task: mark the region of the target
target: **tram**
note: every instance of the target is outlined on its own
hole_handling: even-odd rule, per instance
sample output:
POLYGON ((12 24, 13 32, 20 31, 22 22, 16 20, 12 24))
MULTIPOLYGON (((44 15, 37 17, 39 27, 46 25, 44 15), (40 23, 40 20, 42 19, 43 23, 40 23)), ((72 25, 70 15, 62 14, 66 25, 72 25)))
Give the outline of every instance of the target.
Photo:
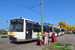
POLYGON ((63 28, 61 28, 61 35, 64 35, 65 31, 65 29, 63 28))
POLYGON ((74 30, 73 28, 72 33, 75 34, 75 29, 74 30))
POLYGON ((55 36, 65 35, 64 34, 64 30, 65 32, 64 28, 60 28, 59 26, 54 26, 54 31, 56 32, 55 36))
MULTIPOLYGON (((10 20, 10 25, 9 29, 8 34, 10 40, 19 42, 22 41, 26 41, 37 40, 37 39, 41 33, 41 23, 33 21, 33 20, 26 19, 22 17, 18 18, 15 18, 10 20)), ((43 24, 43 30, 47 30, 50 35, 49 36, 50 38, 52 33, 51 29, 52 31, 52 26, 45 24, 43 24)))

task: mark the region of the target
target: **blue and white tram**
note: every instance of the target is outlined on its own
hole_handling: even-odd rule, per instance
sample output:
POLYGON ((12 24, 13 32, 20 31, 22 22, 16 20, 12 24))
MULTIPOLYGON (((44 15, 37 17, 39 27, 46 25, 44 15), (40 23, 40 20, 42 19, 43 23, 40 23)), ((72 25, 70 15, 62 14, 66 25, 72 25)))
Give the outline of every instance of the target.
MULTIPOLYGON (((15 18, 10 20, 10 25, 9 29, 8 34, 10 40, 19 42, 22 41, 26 41, 37 40, 37 39, 41 33, 41 24, 38 22, 33 21, 28 19, 25 19, 22 17, 18 18, 15 18)), ((47 30, 50 35, 49 37, 51 37, 52 33, 52 26, 45 24, 43 24, 43 30, 47 30)), ((56 34, 58 33, 55 33, 55 36, 58 36, 56 34)))
POLYGON ((64 30, 65 32, 64 28, 59 28, 61 27, 58 28, 59 32, 58 35, 61 36, 59 35, 64 35, 64 30))
MULTIPOLYGON (((38 22, 33 21, 28 19, 25 19, 21 17, 19 18, 15 18, 10 20, 10 27, 8 33, 9 39, 13 41, 19 41, 17 42, 23 41, 27 41, 36 40, 39 36, 41 33, 41 24, 38 22)), ((43 24, 44 30, 48 30, 49 33, 49 28, 50 30, 49 25, 43 24)))
POLYGON ((64 28, 60 28, 59 26, 54 26, 54 29, 56 33, 55 36, 59 36, 64 34, 64 28))
POLYGON ((57 28, 53 25, 51 25, 50 30, 49 34, 50 32, 50 38, 52 34, 55 30, 55 36, 57 36, 57 28))

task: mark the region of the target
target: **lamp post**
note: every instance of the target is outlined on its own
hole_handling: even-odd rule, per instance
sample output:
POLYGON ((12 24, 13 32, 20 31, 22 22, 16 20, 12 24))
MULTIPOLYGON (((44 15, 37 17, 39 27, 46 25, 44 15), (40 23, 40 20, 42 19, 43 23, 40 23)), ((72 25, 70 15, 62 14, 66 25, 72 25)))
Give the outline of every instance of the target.
POLYGON ((8 21, 6 21, 6 31, 8 29, 7 24, 8 21))
POLYGON ((52 32, 54 32, 54 25, 52 23, 52 32))

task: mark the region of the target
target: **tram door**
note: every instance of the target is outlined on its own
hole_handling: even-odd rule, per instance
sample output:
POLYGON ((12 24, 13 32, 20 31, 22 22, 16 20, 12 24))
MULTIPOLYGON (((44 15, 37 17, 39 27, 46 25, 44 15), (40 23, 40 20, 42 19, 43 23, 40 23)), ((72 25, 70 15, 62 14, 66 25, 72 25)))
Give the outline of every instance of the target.
POLYGON ((31 39, 32 37, 32 28, 33 28, 32 24, 28 23, 26 23, 26 39, 31 39))

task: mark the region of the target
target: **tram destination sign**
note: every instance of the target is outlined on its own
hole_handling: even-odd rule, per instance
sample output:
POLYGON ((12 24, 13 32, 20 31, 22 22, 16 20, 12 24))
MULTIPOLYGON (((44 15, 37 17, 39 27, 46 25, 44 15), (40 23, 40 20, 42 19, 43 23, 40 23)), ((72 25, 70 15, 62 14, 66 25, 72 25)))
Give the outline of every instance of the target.
POLYGON ((12 22, 23 22, 23 19, 14 19, 12 20, 10 21, 12 22))
POLYGON ((38 24, 40 23, 32 21, 28 20, 25 21, 28 23, 40 25, 38 24))
POLYGON ((18 22, 16 21, 18 20, 15 19, 11 20, 11 22, 18 22))

